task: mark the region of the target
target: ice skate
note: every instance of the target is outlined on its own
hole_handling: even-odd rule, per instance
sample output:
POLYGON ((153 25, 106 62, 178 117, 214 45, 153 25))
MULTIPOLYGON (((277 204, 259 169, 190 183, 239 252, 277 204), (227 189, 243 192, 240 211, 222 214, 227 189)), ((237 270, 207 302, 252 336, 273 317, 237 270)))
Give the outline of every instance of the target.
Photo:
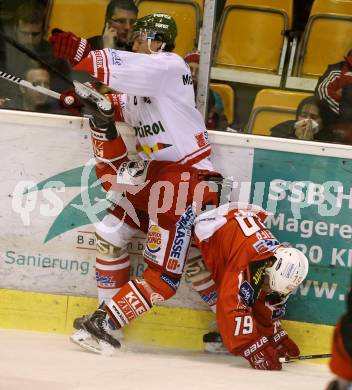
POLYGON ((107 330, 109 326, 106 320, 106 313, 101 306, 91 315, 83 317, 87 317, 82 320, 82 316, 78 319, 82 321, 76 321, 76 326, 81 322, 82 327, 73 334, 70 338, 71 341, 77 344, 84 349, 100 354, 109 356, 113 354, 121 345, 119 341, 109 334, 107 330))
MULTIPOLYGON (((106 315, 106 320, 107 324, 106 329, 107 333, 119 341, 124 339, 123 329, 117 329, 111 320, 106 315)), ((81 334, 83 334, 83 332, 86 332, 83 327, 83 322, 90 316, 88 315, 83 315, 83 316, 75 318, 73 322, 73 328, 78 331, 81 330, 81 334)))
POLYGON ((213 331, 203 335, 204 351, 210 353, 222 353, 220 354, 228 353, 228 351, 225 347, 223 343, 221 335, 217 332, 213 331))

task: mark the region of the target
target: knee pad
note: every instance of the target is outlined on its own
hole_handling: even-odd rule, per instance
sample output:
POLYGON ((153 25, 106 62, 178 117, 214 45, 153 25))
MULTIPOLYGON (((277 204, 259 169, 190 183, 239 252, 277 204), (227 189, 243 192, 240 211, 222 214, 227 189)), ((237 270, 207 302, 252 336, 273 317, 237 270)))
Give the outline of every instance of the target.
POLYGON ((130 263, 127 246, 134 233, 134 229, 123 223, 114 216, 109 214, 104 218, 102 222, 98 224, 96 231, 96 246, 97 250, 96 265, 96 279, 98 290, 98 296, 100 301, 105 301, 112 298, 122 286, 128 282, 130 277, 130 263))
POLYGON ((138 230, 128 225, 112 214, 107 214, 103 219, 96 227, 96 235, 105 241, 116 247, 122 248, 126 246, 137 232, 138 230))

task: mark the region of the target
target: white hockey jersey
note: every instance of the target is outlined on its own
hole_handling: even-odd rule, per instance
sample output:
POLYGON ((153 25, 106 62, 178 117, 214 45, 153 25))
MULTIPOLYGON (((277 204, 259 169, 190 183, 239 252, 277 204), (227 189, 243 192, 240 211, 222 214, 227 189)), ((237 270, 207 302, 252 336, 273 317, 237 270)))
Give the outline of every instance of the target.
POLYGON ((142 159, 167 160, 190 164, 199 168, 213 170, 209 157, 211 150, 206 129, 203 118, 195 106, 195 101, 192 78, 188 66, 178 54, 163 52, 149 55, 109 49, 91 52, 76 68, 90 72, 93 76, 114 90, 120 92, 120 102, 125 122, 133 126, 137 140, 137 150, 142 159))

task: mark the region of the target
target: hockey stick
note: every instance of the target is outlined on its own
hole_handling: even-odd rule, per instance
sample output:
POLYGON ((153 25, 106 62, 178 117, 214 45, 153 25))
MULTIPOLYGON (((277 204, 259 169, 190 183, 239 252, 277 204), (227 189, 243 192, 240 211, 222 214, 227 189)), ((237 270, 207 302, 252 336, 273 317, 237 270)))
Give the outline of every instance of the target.
POLYGON ((44 67, 51 72, 54 73, 69 84, 69 85, 73 86, 73 84, 71 80, 51 65, 38 56, 38 55, 15 40, 12 38, 8 36, 1 31, 0 32, 0 37, 4 39, 7 42, 18 50, 25 53, 27 56, 41 64, 44 67))
POLYGON ((279 358, 279 361, 283 363, 287 363, 302 360, 307 360, 316 359, 329 358, 333 355, 331 354, 315 354, 313 355, 303 355, 296 357, 290 357, 288 356, 279 358))
POLYGON ((1 71, 0 72, 0 78, 4 79, 15 84, 23 86, 29 89, 34 90, 38 92, 51 97, 55 99, 60 100, 60 95, 59 93, 46 88, 41 86, 36 86, 34 85, 30 82, 5 72, 1 71))

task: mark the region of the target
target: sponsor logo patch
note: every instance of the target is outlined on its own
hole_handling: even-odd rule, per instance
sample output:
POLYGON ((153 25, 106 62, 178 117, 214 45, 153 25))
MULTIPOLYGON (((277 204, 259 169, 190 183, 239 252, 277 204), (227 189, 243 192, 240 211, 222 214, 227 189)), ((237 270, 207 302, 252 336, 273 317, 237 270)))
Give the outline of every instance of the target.
POLYGON ((96 278, 97 286, 101 288, 114 288, 116 287, 115 282, 111 277, 102 276, 97 270, 96 272, 96 278))
POLYGON ((252 302, 254 295, 254 290, 252 286, 246 281, 242 283, 239 290, 239 294, 243 302, 246 306, 250 306, 252 302))
POLYGON ((207 132, 202 132, 195 135, 196 141, 198 146, 201 147, 208 145, 208 136, 207 132))
POLYGON ((180 284, 180 280, 178 279, 171 278, 171 277, 165 274, 161 274, 161 275, 160 279, 166 283, 170 287, 176 292, 180 284))
POLYGON ((169 233, 167 230, 160 227, 155 224, 151 224, 148 231, 146 241, 145 249, 143 255, 146 259, 152 262, 161 266, 163 265, 165 256, 166 247, 169 237, 169 233))
POLYGON ((276 320, 284 316, 285 315, 286 305, 283 305, 282 307, 274 309, 272 312, 272 319, 275 320, 276 320))
POLYGON ((208 294, 201 295, 201 299, 206 303, 211 306, 215 304, 217 301, 217 296, 218 298, 217 292, 214 291, 208 294))
POLYGON ((110 50, 110 52, 112 60, 112 64, 115 65, 120 66, 122 64, 122 60, 120 56, 118 55, 116 51, 112 50, 110 50))
POLYGON ((184 266, 185 258, 189 245, 191 235, 191 231, 194 223, 195 215, 191 206, 189 206, 185 212, 176 223, 176 234, 171 247, 170 256, 167 263, 166 268, 169 271, 174 273, 181 274, 184 266))
POLYGON ((263 254, 269 252, 274 252, 280 244, 278 240, 274 239, 261 239, 253 244, 253 248, 255 249, 258 254, 263 254))
POLYGON ((156 253, 160 251, 161 249, 162 237, 159 226, 153 225, 149 228, 149 230, 147 236, 147 241, 146 246, 148 250, 152 253, 156 253))

